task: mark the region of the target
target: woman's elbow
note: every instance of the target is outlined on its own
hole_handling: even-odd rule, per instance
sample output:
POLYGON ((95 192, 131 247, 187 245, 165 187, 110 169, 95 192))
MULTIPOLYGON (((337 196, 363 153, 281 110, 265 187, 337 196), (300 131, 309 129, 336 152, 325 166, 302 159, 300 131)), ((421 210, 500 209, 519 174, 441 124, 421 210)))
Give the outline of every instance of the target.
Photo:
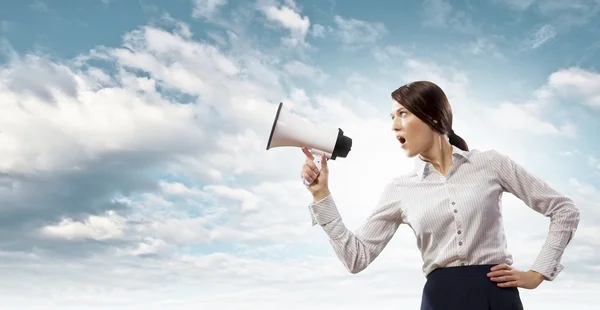
POLYGON ((568 198, 567 198, 566 202, 563 205, 563 209, 564 209, 566 213, 568 213, 571 218, 576 219, 578 220, 580 216, 580 210, 572 199, 568 198))
POLYGON ((560 218, 569 222, 574 226, 578 226, 580 219, 580 210, 577 206, 574 201, 569 198, 565 198, 564 200, 557 209, 555 213, 560 213, 560 218))
POLYGON ((367 266, 367 264, 362 264, 352 263, 354 264, 350 264, 346 265, 347 270, 352 274, 357 274, 364 270, 367 266))
POLYGON ((352 274, 357 274, 364 270, 366 268, 362 267, 363 268, 359 267, 352 267, 348 268, 348 271, 352 274))
POLYGON ((572 206, 570 210, 571 217, 573 220, 575 228, 576 227, 578 226, 580 219, 581 213, 579 208, 574 204, 572 204, 572 206))

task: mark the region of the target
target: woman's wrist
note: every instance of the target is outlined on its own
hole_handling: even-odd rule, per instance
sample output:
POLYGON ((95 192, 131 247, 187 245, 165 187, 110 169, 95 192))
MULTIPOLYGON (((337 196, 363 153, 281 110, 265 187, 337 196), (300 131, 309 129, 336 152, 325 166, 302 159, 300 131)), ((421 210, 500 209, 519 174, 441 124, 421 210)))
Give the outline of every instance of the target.
POLYGON ((328 188, 324 188, 317 191, 313 192, 313 199, 315 203, 324 199, 331 194, 328 188))

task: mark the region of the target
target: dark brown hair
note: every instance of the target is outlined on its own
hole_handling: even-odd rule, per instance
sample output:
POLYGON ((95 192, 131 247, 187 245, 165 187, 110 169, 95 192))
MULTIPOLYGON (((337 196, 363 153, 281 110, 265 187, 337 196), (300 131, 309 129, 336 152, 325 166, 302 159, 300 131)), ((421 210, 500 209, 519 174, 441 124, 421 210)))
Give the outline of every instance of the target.
POLYGON ((441 88, 437 85, 428 81, 416 81, 402 86, 391 93, 392 98, 428 125, 437 132, 448 135, 450 144, 455 146, 462 150, 467 151, 469 150, 467 143, 459 136, 455 134, 452 128, 453 117, 451 108, 447 97, 441 88))

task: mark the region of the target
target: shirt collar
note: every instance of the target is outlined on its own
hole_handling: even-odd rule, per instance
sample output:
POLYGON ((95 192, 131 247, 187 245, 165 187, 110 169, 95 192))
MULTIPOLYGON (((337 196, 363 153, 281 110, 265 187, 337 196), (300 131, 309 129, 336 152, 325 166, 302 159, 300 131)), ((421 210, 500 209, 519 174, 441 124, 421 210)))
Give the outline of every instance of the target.
MULTIPOLYGON (((413 172, 415 174, 418 176, 419 180, 422 180, 425 174, 426 168, 431 164, 423 160, 418 156, 415 156, 415 164, 413 172)), ((453 157, 462 157, 466 160, 470 159, 469 158, 469 154, 471 154, 467 151, 464 151, 453 145, 452 146, 452 151, 453 157)))

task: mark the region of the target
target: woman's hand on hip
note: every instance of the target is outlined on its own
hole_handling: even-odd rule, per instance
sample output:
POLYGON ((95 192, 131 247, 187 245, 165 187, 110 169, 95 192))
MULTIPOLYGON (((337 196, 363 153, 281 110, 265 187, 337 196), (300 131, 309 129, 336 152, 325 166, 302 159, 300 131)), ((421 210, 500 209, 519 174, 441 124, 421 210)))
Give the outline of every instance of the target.
POLYGON ((506 264, 500 264, 493 267, 487 275, 492 282, 497 282, 498 287, 506 288, 511 287, 519 287, 527 289, 535 289, 543 282, 544 276, 538 272, 530 270, 528 271, 521 271, 513 267, 506 264))

